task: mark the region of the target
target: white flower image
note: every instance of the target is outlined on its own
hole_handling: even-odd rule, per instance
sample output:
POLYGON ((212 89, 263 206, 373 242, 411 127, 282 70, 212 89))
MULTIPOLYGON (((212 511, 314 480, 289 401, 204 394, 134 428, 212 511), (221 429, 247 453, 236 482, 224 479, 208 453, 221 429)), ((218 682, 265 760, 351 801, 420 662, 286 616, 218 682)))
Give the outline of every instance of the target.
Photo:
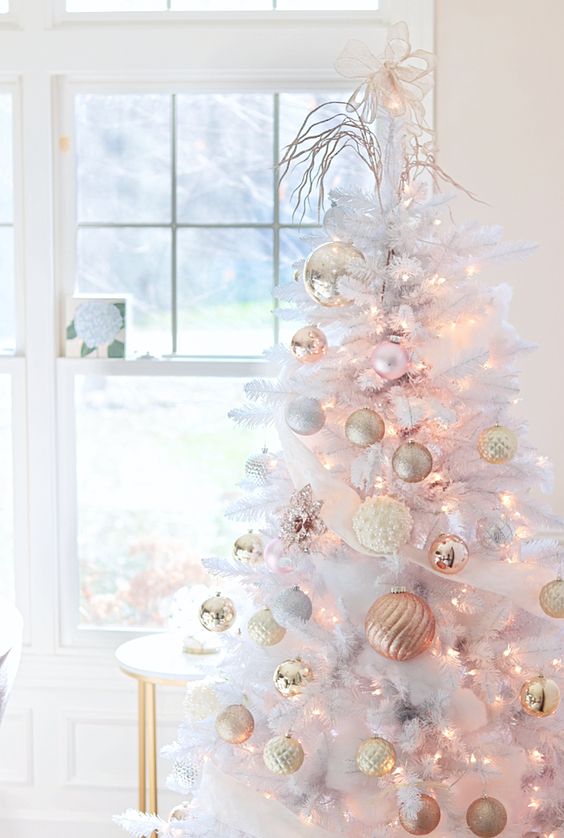
POLYGON ((95 348, 112 342, 119 333, 123 326, 123 317, 115 304, 101 301, 88 301, 77 306, 74 318, 75 330, 78 337, 90 348, 95 348))

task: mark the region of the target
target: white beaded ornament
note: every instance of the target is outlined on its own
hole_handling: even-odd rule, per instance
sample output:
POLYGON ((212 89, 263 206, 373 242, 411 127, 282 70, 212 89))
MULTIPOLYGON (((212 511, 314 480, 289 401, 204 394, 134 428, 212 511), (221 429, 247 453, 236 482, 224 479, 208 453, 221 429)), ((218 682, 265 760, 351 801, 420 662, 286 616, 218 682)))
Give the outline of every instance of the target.
POLYGON ((360 543, 365 547, 377 553, 384 554, 394 553, 397 549, 408 541, 413 524, 411 512, 405 503, 389 496, 380 496, 366 499, 356 512, 353 518, 353 528, 360 543))

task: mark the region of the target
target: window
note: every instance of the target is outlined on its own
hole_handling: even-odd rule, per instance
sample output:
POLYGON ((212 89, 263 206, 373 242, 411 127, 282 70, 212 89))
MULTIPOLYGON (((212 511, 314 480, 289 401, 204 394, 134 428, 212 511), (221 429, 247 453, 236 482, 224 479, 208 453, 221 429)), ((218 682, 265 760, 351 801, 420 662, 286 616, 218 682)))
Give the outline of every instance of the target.
POLYGON ((13 98, 11 93, 4 93, 0 91, 0 354, 12 353, 15 348, 14 276, 14 216, 13 163, 13 98))
POLYGON ((358 10, 377 11, 379 6, 378 0, 352 0, 348 4, 342 0, 66 0, 66 11, 74 13, 97 12, 196 11, 212 12, 217 11, 268 11, 272 10, 313 11, 327 12, 334 11, 353 11, 358 10))
POLYGON ((11 598, 14 594, 14 523, 12 465, 13 459, 12 434, 12 395, 11 381, 12 377, 8 374, 2 373, 0 377, 0 545, 0 594, 11 598))

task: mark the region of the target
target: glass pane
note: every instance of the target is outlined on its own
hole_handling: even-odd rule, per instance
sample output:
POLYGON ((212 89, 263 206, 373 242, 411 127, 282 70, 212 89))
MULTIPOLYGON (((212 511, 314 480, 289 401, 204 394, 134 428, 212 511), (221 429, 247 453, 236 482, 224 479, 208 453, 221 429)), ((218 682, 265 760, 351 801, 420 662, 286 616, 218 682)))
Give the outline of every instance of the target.
POLYGON ((172 352, 171 335, 171 234, 169 229, 151 228, 82 228, 78 230, 77 245, 77 290, 82 293, 130 295, 127 321, 126 350, 127 355, 151 353, 156 356, 172 352))
POLYGON ((144 94, 113 95, 79 94, 76 99, 77 189, 77 222, 161 223, 171 220, 171 96, 144 94))
POLYGON ((121 12, 167 10, 167 0, 66 0, 66 11, 71 12, 121 12))
MULTIPOLYGON (((283 285, 293 282, 293 264, 308 255, 315 245, 308 241, 308 236, 313 233, 318 234, 317 230, 304 230, 283 228, 280 232, 280 265, 279 284, 283 285)), ((291 320, 287 321, 279 319, 279 342, 287 344, 299 326, 303 324, 301 320, 291 320)))
POLYGON ((178 295, 179 353, 187 355, 234 356, 258 355, 273 342, 272 299, 272 231, 268 229, 182 229, 178 235, 178 295))
POLYGON ((279 10, 294 10, 305 11, 309 10, 320 11, 344 11, 367 10, 377 11, 379 7, 379 0, 350 0, 350 2, 345 2, 345 0, 276 0, 276 5, 279 10))
POLYGON ((15 284, 14 263, 14 235, 12 227, 0 227, 0 353, 12 353, 15 349, 15 312, 14 289, 15 284))
POLYGON ((0 595, 12 598, 14 594, 14 541, 13 524, 12 435, 11 377, 5 374, 0 376, 0 546, 0 595))
POLYGON ((0 223, 13 222, 13 160, 12 121, 12 95, 3 93, 0 97, 0 223))
POLYGON ((258 10, 272 10, 273 6, 273 0, 171 0, 171 10, 208 11, 235 11, 258 10))
POLYGON ((9 0, 0 0, 0 14, 8 13, 9 11, 9 0))
POLYGON ((273 217, 273 97, 269 95, 234 94, 178 95, 178 220, 185 223, 214 223, 271 222, 273 217))
POLYGON ((239 496, 235 485, 242 477, 244 459, 263 445, 263 438, 235 426, 227 417, 228 410, 242 401, 242 380, 229 378, 116 377, 77 376, 76 384, 78 524, 82 625, 157 627, 166 624, 170 596, 183 585, 205 581, 199 560, 204 556, 229 555, 233 540, 241 533, 241 525, 224 519, 224 508, 239 496))

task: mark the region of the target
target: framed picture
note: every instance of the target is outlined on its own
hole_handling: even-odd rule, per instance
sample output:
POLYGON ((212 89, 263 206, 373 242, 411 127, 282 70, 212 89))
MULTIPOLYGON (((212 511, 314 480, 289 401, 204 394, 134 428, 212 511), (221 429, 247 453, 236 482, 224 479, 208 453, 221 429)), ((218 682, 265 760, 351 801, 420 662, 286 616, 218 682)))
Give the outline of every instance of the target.
POLYGON ((75 296, 67 298, 65 338, 65 355, 69 357, 126 358, 127 297, 99 296, 75 296))

